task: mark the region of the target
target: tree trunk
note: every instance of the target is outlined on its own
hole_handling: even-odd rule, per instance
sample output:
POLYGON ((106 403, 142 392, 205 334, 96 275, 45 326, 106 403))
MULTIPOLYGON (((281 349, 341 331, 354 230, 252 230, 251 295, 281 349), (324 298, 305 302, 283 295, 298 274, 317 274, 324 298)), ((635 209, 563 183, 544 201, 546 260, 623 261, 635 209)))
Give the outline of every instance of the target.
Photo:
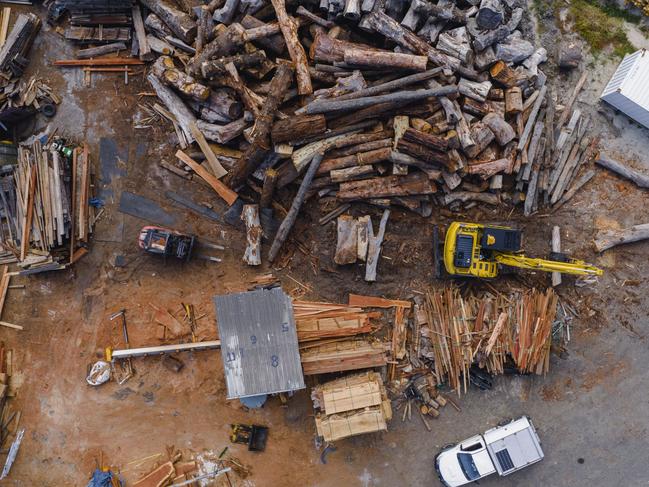
POLYGON ((609 158, 602 154, 595 160, 595 163, 610 170, 626 179, 630 180, 641 188, 649 188, 649 175, 643 174, 635 170, 630 168, 619 162, 609 158))
POLYGON ((478 193, 466 191, 456 191, 446 195, 442 198, 442 202, 445 207, 455 201, 465 202, 476 201, 496 206, 500 204, 500 199, 498 195, 493 193, 478 193))
POLYGON ((597 252, 602 252, 613 247, 623 244, 649 239, 649 223, 632 226, 630 228, 619 230, 606 230, 598 232, 595 238, 594 244, 597 252))
POLYGON ((193 19, 185 13, 177 9, 173 3, 168 0, 141 0, 142 3, 159 17, 172 31, 179 39, 188 44, 192 44, 196 36, 197 26, 193 19))
POLYGON ((306 197, 306 194, 314 178, 323 157, 323 153, 316 153, 313 158, 299 188, 298 192, 294 199, 287 215, 281 224, 277 232, 269 253, 269 261, 273 262, 282 246, 287 238, 294 224, 303 203, 306 197))
POLYGON ((261 209, 268 208, 272 208, 272 203, 273 197, 277 182, 278 176, 278 171, 272 168, 268 168, 265 172, 260 200, 259 204, 261 209))
POLYGON ((266 56, 264 51, 259 50, 250 53, 221 58, 216 60, 203 62, 201 66, 201 73, 204 78, 211 78, 226 74, 225 66, 229 63, 233 63, 237 69, 243 69, 258 66, 267 60, 266 56))
MULTIPOLYGON (((509 22, 505 25, 502 25, 493 30, 487 30, 474 36, 473 46, 478 51, 482 51, 488 47, 505 39, 516 29, 522 18, 523 14, 523 8, 515 8, 512 12, 509 22)), ((496 54, 496 59, 500 59, 499 58, 496 54)))
POLYGON ((504 62, 499 59, 490 69, 490 74, 493 80, 502 86, 510 89, 516 85, 518 81, 518 77, 517 73, 504 62))
POLYGON ((430 181, 426 175, 420 172, 414 172, 405 176, 391 176, 351 182, 341 183, 337 198, 341 200, 358 200, 376 198, 383 198, 395 196, 404 196, 426 194, 432 194, 436 192, 436 188, 434 183, 430 181))
POLYGON ((534 52, 534 46, 528 41, 517 36, 509 35, 504 41, 497 44, 495 52, 497 59, 501 60, 506 63, 519 63, 531 56, 534 52))
POLYGON ((428 60, 426 56, 421 56, 406 54, 385 51, 354 49, 349 49, 344 52, 344 62, 354 66, 382 69, 388 68, 403 69, 417 71, 425 71, 426 69, 428 60))
POLYGON ((237 52, 245 42, 245 30, 241 25, 236 23, 231 25, 226 29, 221 30, 215 38, 203 48, 202 52, 194 57, 190 66, 190 73, 197 76, 201 74, 202 64, 213 59, 236 54, 237 52))
POLYGON ((277 32, 274 34, 266 36, 257 36, 253 39, 250 39, 250 35, 247 36, 248 40, 257 44, 267 50, 269 50, 276 54, 283 54, 286 47, 286 45, 280 31, 278 24, 267 24, 260 20, 250 15, 245 15, 241 21, 241 25, 246 29, 250 30, 265 27, 272 25, 276 26, 277 32))
POLYGON ((357 259, 358 233, 358 222, 352 215, 340 215, 337 220, 337 243, 334 258, 334 262, 338 265, 346 265, 355 263, 357 259))
POLYGON ((255 170, 262 160, 260 153, 265 153, 271 149, 270 136, 269 138, 272 123, 278 108, 282 101, 291 81, 293 70, 287 63, 280 63, 274 76, 271 82, 271 86, 268 95, 260 113, 256 120, 251 135, 252 141, 249 147, 244 153, 232 172, 228 182, 230 186, 235 188, 245 183, 248 176, 255 170))
POLYGON ((106 44, 102 46, 78 50, 76 57, 78 59, 88 59, 97 57, 115 52, 121 51, 125 51, 127 48, 124 42, 115 42, 117 43, 106 44))
POLYGON ((165 105, 169 111, 173 114, 182 130, 189 144, 194 141, 191 129, 191 124, 196 122, 196 117, 187 107, 180 97, 174 93, 171 89, 164 85, 154 74, 150 73, 147 78, 154 89, 158 97, 165 105))
POLYGON ((243 116, 241 118, 225 125, 218 125, 209 123, 202 120, 197 120, 196 125, 208 140, 211 140, 221 144, 225 144, 242 134, 247 127, 248 123, 243 116))
POLYGON ((481 0, 480 7, 476 16, 476 21, 479 28, 485 30, 492 30, 497 28, 503 22, 504 16, 504 10, 500 0, 481 0))
POLYGON ((487 81, 480 83, 475 82, 471 81, 461 78, 458 84, 458 89, 459 93, 463 95, 474 99, 480 102, 485 102, 492 85, 491 82, 487 81))
POLYGON ((522 112, 523 108, 522 91, 520 87, 515 86, 510 88, 505 91, 505 111, 508 116, 515 115, 522 112))
POLYGON ((471 138, 475 143, 475 145, 463 151, 469 156, 473 158, 477 156, 494 140, 495 136, 494 134, 484 122, 477 122, 471 126, 471 138))
POLYGON ((318 115, 303 115, 295 116, 275 122, 272 128, 271 137, 274 144, 294 141, 307 138, 314 135, 323 134, 327 128, 325 116, 320 114, 318 115))
POLYGON ((271 0, 291 59, 295 65, 298 89, 298 93, 302 95, 307 95, 312 94, 313 90, 309 73, 307 59, 305 51, 299 41, 297 33, 297 22, 287 14, 284 0, 271 0))
POLYGON ((408 128, 403 135, 403 139, 406 141, 422 145, 434 150, 442 152, 446 151, 448 148, 448 141, 445 139, 438 136, 421 132, 412 128, 408 128))
POLYGON ((566 70, 574 69, 578 67, 583 57, 582 48, 574 43, 568 44, 561 44, 559 48, 558 60, 558 64, 559 68, 566 70))
POLYGON ((494 113, 489 113, 483 118, 482 122, 485 123, 494 134, 499 145, 504 146, 514 139, 516 135, 514 130, 510 124, 506 122, 502 116, 494 113))
POLYGON ((183 95, 198 101, 206 101, 210 95, 210 89, 199 83, 192 77, 175 67, 173 59, 168 56, 160 56, 152 66, 152 71, 156 77, 169 86, 173 87, 183 95))
POLYGON ((341 169, 357 166, 362 166, 375 163, 386 160, 390 157, 391 147, 386 147, 365 152, 361 152, 343 157, 323 160, 318 171, 317 175, 323 175, 332 170, 341 169))
POLYGON ((477 164, 467 166, 466 171, 469 174, 477 175, 481 178, 485 180, 501 172, 505 172, 509 169, 510 165, 510 159, 498 159, 498 160, 477 164))
POLYGON ((243 210, 240 218, 245 222, 247 246, 242 259, 249 265, 254 266, 261 265, 261 252, 262 230, 259 215, 259 206, 254 204, 243 205, 243 210))

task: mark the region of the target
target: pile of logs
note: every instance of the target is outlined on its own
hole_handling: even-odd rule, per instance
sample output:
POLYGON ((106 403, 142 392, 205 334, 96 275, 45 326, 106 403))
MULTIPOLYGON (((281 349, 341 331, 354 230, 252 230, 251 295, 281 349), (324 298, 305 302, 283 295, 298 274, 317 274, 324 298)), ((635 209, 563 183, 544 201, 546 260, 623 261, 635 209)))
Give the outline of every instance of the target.
POLYGON ((0 181, 0 200, 2 212, 0 222, 0 245, 5 252, 11 254, 11 258, 4 257, 3 262, 16 262, 24 269, 19 274, 28 274, 65 268, 87 253, 86 248, 95 218, 94 209, 89 203, 91 196, 91 165, 87 147, 61 150, 56 141, 51 145, 42 146, 39 140, 29 147, 21 146, 18 151, 18 161, 16 167, 4 166, 0 181))
MULTIPOLYGON (((287 237, 304 201, 316 194, 323 206, 343 214, 352 202, 362 201, 384 208, 394 204, 427 216, 435 205, 456 209, 461 205, 515 203, 526 202, 528 214, 545 201, 558 200, 579 166, 571 156, 575 141, 584 131, 566 126, 578 134, 564 142, 565 150, 557 148, 553 135, 569 121, 570 101, 555 124, 554 100, 547 92, 545 75, 539 67, 548 57, 545 48, 535 49, 518 28, 525 10, 512 2, 490 1, 435 5, 427 1, 356 1, 286 2, 282 0, 182 2, 143 0, 133 10, 133 54, 153 63, 148 79, 162 103, 153 109, 173 124, 182 151, 195 142, 200 150, 190 165, 182 157, 169 169, 181 175, 195 171, 240 215, 239 199, 277 207, 273 193, 295 182, 301 187, 270 252, 271 262, 287 237)), ((125 44, 115 43, 106 50, 123 50, 125 44)))
POLYGON ((552 340, 552 327, 555 320, 558 298, 551 288, 543 292, 534 289, 506 297, 502 296, 478 298, 474 296, 462 297, 457 287, 451 287, 438 292, 429 292, 424 307, 426 314, 419 329, 420 341, 417 352, 424 361, 429 363, 438 384, 448 382, 449 386, 459 394, 468 388, 471 365, 477 365, 492 374, 502 374, 509 359, 521 373, 547 374, 549 367, 550 348, 552 340))

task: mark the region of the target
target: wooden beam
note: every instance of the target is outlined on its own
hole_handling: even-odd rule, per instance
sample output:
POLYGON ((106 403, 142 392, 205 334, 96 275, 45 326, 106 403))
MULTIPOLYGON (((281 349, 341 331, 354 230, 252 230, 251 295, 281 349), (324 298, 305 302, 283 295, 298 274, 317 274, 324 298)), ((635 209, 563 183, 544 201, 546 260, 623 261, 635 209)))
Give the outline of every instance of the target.
POLYGON ((176 153, 176 157, 191 168, 198 175, 209 184, 216 193, 230 206, 237 200, 238 195, 199 164, 182 151, 178 150, 176 153))
POLYGON ((190 128, 192 135, 198 144, 201 150, 205 156, 207 161, 214 176, 218 179, 228 174, 225 169, 220 163, 200 129, 197 127, 196 123, 190 123, 190 128))
POLYGON ((348 299, 348 303, 350 306, 365 307, 374 307, 381 308, 400 307, 409 308, 413 305, 410 301, 389 299, 374 296, 360 295, 350 293, 348 299))

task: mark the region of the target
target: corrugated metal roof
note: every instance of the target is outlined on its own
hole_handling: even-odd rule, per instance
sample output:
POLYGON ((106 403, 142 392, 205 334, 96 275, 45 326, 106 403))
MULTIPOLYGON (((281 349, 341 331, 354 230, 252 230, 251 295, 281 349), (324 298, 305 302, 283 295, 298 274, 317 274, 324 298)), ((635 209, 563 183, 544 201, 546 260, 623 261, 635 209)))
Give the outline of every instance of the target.
POLYGON ((600 98, 638 122, 649 128, 649 53, 643 49, 625 56, 603 92, 600 98))
POLYGON ((298 347, 297 335, 291 300, 279 287, 271 290, 263 290, 218 296, 214 297, 219 334, 229 399, 297 390, 305 388, 298 347))

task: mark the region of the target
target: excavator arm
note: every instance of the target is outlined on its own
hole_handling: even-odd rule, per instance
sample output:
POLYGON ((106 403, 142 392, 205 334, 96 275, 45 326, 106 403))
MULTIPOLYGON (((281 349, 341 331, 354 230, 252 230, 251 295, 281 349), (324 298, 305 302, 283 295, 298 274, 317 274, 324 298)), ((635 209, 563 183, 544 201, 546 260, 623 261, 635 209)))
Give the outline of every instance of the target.
POLYGON ((548 260, 536 258, 529 258, 519 254, 513 254, 495 253, 494 258, 500 264, 519 268, 544 271, 547 272, 558 272, 567 274, 582 275, 594 275, 598 276, 603 275, 603 270, 582 261, 571 259, 568 262, 548 260))

